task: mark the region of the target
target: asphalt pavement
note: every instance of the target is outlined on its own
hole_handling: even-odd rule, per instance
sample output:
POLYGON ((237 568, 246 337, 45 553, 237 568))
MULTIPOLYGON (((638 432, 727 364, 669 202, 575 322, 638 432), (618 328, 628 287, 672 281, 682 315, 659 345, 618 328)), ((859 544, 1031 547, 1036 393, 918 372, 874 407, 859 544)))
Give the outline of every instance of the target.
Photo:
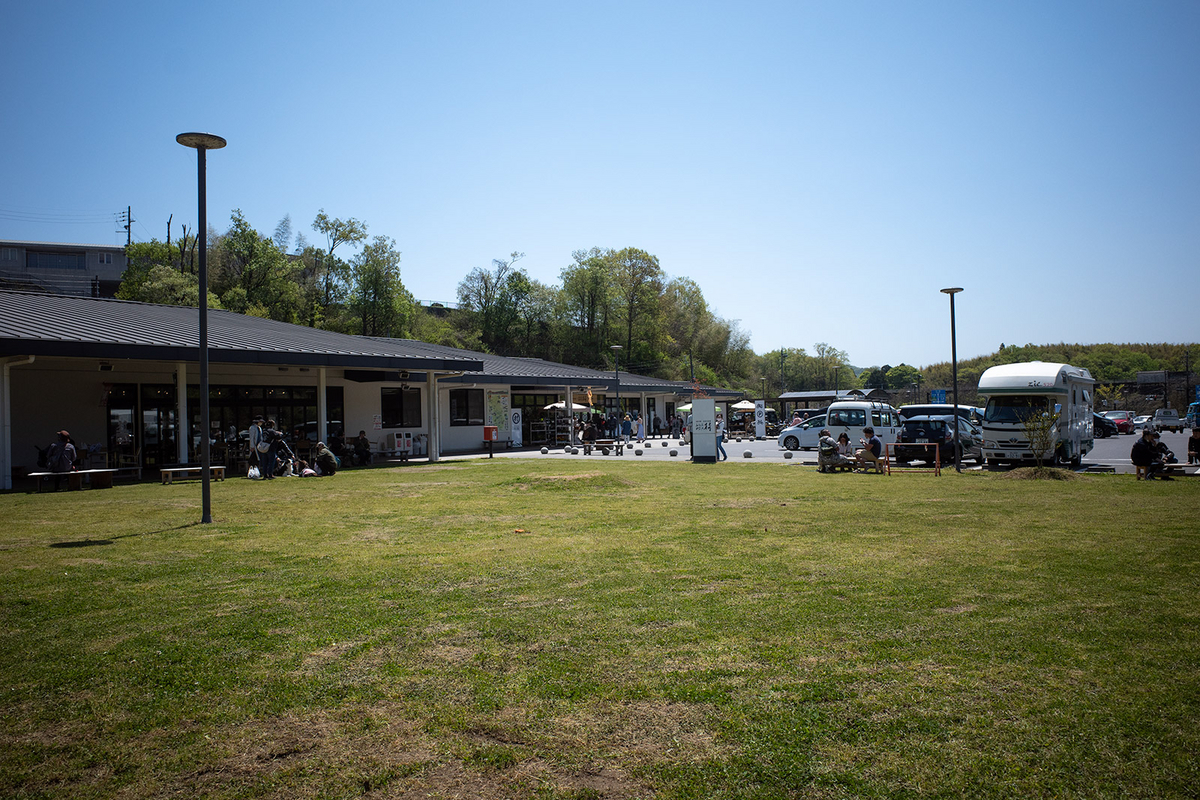
MULTIPOLYGON (((496 449, 495 458, 513 457, 594 460, 640 460, 688 462, 690 453, 688 445, 673 438, 651 438, 624 451, 623 455, 603 455, 597 448, 586 457, 580 444, 577 456, 561 448, 549 448, 547 455, 541 455, 540 448, 496 449)), ((766 440, 740 439, 735 435, 724 444, 729 457, 727 464, 764 462, 815 467, 817 458, 816 450, 785 451, 774 437, 766 440)), ((1137 435, 1121 435, 1095 441, 1095 449, 1082 459, 1083 470, 1110 471, 1121 474, 1132 474, 1134 469, 1129 456, 1137 435)), ((1176 455, 1180 462, 1186 464, 1188 431, 1183 433, 1163 432, 1162 437, 1164 442, 1176 455)), ((477 458, 487 453, 471 453, 444 457, 443 460, 458 458, 477 458)), ((1188 465, 1184 472, 1189 475, 1200 475, 1200 468, 1188 465)), ((977 469, 981 467, 970 461, 964 461, 964 469, 977 469)))

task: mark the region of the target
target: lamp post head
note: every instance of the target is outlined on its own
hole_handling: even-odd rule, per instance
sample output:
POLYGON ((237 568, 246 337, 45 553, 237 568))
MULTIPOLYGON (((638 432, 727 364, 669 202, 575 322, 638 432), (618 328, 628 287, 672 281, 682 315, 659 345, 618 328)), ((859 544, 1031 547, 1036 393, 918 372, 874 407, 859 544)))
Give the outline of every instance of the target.
POLYGON ((192 132, 186 132, 177 135, 176 140, 179 144, 197 149, 213 150, 224 148, 227 143, 224 138, 210 133, 192 132))
POLYGON ((610 345, 610 349, 614 351, 614 352, 623 349, 622 345, 617 344, 613 344, 615 345, 610 345))
POLYGON ((951 295, 964 291, 960 286, 955 288, 944 288, 939 291, 951 295))

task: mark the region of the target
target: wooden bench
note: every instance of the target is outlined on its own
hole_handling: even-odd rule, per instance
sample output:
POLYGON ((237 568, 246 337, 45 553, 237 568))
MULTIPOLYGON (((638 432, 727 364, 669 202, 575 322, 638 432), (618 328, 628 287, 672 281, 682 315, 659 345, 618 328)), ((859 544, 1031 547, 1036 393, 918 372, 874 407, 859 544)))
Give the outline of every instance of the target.
MULTIPOLYGON (((1169 476, 1173 477, 1185 474, 1183 472, 1185 465, 1181 463, 1164 464, 1162 469, 1157 472, 1158 476, 1169 476)), ((1136 470, 1136 480, 1142 480, 1147 478, 1148 467, 1144 466, 1135 466, 1136 470)))
MULTIPOLYGON (((164 468, 160 469, 162 485, 170 485, 174 480, 197 479, 202 478, 202 466, 185 466, 183 467, 164 468)), ((210 477, 220 481, 224 481, 226 467, 222 465, 211 465, 210 470, 210 477)))
POLYGON ((57 490, 58 479, 66 477, 68 481, 68 490, 81 490, 83 485, 83 478, 87 475, 90 488, 112 488, 114 476, 118 470, 114 469, 89 469, 62 473, 48 472, 29 473, 29 477, 37 479, 38 492, 43 492, 47 478, 54 478, 57 490))

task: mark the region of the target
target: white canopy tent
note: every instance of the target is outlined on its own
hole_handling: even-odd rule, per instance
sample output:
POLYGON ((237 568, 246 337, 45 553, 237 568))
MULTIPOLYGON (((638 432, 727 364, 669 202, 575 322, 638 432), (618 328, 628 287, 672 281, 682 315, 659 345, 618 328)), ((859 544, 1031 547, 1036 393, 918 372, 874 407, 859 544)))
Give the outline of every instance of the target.
MULTIPOLYGON (((559 401, 545 406, 544 405, 544 410, 565 410, 566 406, 566 401, 559 401)), ((592 411, 590 407, 572 402, 572 412, 587 412, 592 411)))

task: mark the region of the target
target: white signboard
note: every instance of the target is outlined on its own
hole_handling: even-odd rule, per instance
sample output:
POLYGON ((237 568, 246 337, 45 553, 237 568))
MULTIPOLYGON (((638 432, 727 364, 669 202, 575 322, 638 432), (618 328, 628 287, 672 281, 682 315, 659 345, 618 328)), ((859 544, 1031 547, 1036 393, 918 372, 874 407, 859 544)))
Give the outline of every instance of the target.
POLYGON ((519 408, 512 410, 511 414, 512 432, 512 442, 514 447, 521 447, 523 442, 522 410, 519 408))
POLYGON ((715 463, 717 453, 715 427, 715 400, 711 398, 697 398, 693 401, 692 414, 692 453, 694 462, 707 463, 715 463))
POLYGON ((756 400, 755 403, 754 421, 755 425, 755 436, 760 439, 766 438, 765 400, 756 400))

